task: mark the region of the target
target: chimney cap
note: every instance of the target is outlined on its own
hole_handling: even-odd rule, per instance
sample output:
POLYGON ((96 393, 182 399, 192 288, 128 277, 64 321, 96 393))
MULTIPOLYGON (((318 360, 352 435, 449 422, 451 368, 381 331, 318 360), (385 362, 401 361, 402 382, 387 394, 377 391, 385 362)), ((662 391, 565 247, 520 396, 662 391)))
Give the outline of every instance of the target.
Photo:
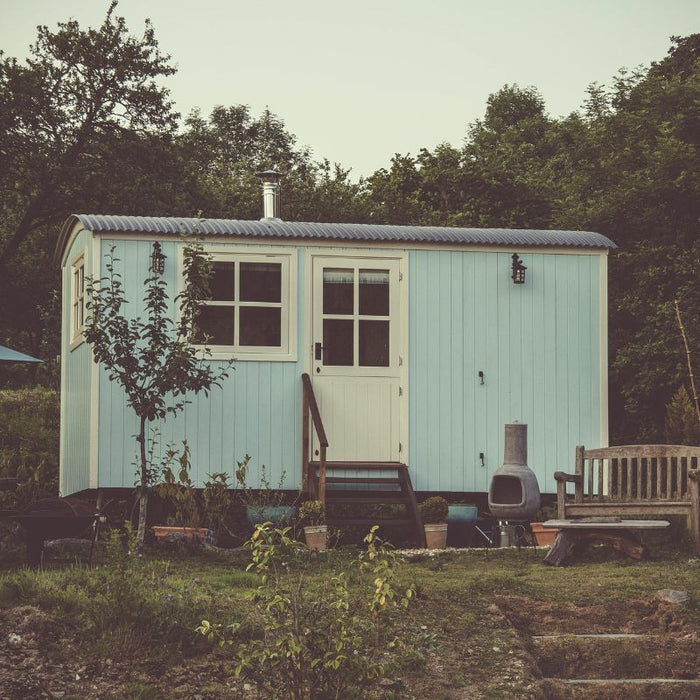
POLYGON ((281 175, 276 168, 278 166, 273 166, 273 168, 257 173, 258 176, 265 182, 278 183, 281 177, 281 175))

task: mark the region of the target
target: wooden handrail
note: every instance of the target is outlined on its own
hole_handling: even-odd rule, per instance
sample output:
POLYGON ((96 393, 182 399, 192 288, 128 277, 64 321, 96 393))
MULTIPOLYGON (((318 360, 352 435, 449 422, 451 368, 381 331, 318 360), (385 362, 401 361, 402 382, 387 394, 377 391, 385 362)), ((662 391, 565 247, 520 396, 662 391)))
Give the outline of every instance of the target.
POLYGON ((305 488, 321 502, 325 503, 326 467, 326 454, 328 442, 309 375, 303 372, 302 377, 303 392, 302 455, 302 464, 304 472, 305 488), (315 492, 315 480, 310 469, 310 433, 309 414, 319 441, 320 467, 318 493, 315 492))
POLYGON ((309 408, 316 432, 318 436, 320 445, 323 446, 328 447, 328 440, 325 432, 309 375, 305 372, 302 376, 302 380, 304 391, 308 398, 309 408))

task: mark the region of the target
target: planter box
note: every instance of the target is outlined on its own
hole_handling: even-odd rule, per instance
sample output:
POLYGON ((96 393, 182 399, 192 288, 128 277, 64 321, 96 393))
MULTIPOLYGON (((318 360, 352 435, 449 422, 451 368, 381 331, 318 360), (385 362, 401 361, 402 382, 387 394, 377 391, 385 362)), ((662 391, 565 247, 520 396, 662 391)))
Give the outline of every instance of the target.
POLYGON ((476 523, 478 516, 478 507, 469 505, 450 505, 448 509, 447 526, 448 524, 447 537, 447 545, 451 547, 458 547, 465 548, 470 546, 476 523))
POLYGON ((169 526, 155 525, 151 529, 156 538, 160 539, 170 535, 183 535, 187 538, 197 540, 201 542, 208 541, 213 538, 208 528, 196 528, 181 526, 169 526))
POLYGON ((441 523, 439 524, 425 524, 424 527, 426 539, 426 545, 428 549, 445 549, 447 545, 447 523, 441 523))
POLYGON ((552 546, 559 531, 557 528, 544 528, 541 522, 532 522, 530 525, 532 532, 535 537, 538 546, 552 546))
POLYGON ((246 517, 249 523, 254 527, 269 521, 276 526, 286 526, 290 524, 296 516, 297 510, 296 506, 289 506, 282 505, 278 506, 246 506, 246 517))

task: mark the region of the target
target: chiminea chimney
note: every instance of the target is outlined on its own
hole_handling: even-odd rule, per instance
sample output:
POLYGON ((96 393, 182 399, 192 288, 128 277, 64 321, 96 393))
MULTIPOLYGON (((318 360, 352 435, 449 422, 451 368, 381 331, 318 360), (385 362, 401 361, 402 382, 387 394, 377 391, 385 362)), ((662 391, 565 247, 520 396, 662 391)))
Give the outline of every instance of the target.
POLYGON ((281 174, 276 170, 276 165, 273 168, 259 173, 258 174, 262 181, 263 185, 263 215, 262 220, 279 220, 279 191, 281 174))

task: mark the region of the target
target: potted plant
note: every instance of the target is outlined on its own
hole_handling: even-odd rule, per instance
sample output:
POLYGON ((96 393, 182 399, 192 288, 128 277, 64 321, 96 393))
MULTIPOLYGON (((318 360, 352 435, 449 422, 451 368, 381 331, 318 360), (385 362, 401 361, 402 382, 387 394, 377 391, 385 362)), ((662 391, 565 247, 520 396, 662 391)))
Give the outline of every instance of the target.
POLYGON ((265 464, 261 466, 260 487, 256 489, 249 486, 247 481, 249 465, 251 458, 247 453, 241 462, 237 462, 235 475, 239 497, 245 507, 247 520, 254 527, 265 522, 270 522, 278 526, 285 526, 292 522, 296 514, 296 506, 285 503, 286 495, 283 489, 286 474, 283 470, 277 487, 273 488, 267 474, 265 464))
POLYGON ((426 540, 426 544, 429 549, 443 549, 446 547, 447 529, 448 503, 443 497, 437 496, 427 498, 419 507, 424 527, 426 540))
POLYGON ((552 546, 559 531, 557 528, 544 527, 543 523, 557 517, 556 509, 552 506, 544 506, 539 509, 535 516, 535 521, 530 523, 531 530, 534 536, 538 546, 552 546))
POLYGON ((162 463, 162 475, 163 481, 156 486, 156 491, 164 500, 168 501, 173 511, 173 516, 168 519, 168 525, 156 525, 151 528, 156 538, 162 538, 168 535, 180 533, 194 540, 203 541, 211 536, 207 527, 202 527, 202 516, 195 486, 190 476, 191 463, 190 458, 190 448, 184 439, 182 453, 178 454, 172 447, 168 448, 165 458, 162 463), (171 466, 176 462, 179 466, 177 476, 171 466))
POLYGON ((478 507, 473 504, 454 503, 448 506, 447 526, 448 524, 447 541, 448 546, 457 547, 469 547, 470 545, 476 522, 478 518, 478 507))
POLYGON ((303 527, 306 544, 311 549, 317 551, 322 551, 327 549, 328 528, 326 522, 325 506, 321 501, 315 500, 310 500, 302 503, 299 509, 299 519, 300 523, 303 527))

